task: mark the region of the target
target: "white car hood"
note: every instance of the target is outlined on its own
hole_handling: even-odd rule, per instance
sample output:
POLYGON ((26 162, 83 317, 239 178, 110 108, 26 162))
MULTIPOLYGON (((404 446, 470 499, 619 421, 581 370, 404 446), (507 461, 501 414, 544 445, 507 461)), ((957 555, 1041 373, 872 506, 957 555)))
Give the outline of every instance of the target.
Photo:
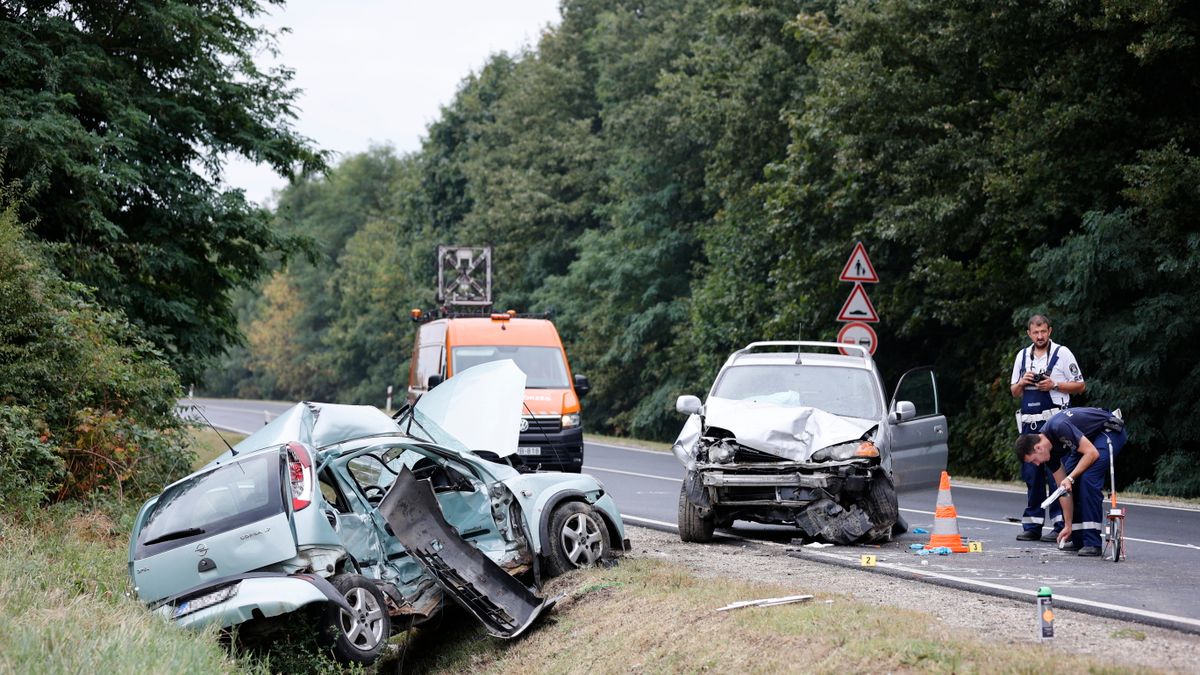
POLYGON ((733 433, 738 443, 747 447, 794 461, 808 461, 815 451, 840 443, 857 440, 879 422, 838 416, 816 408, 780 405, 764 402, 724 399, 711 396, 705 404, 705 425, 719 427, 733 433))
POLYGON ((482 364, 460 372, 423 395, 414 406, 414 419, 418 425, 434 436, 433 441, 450 446, 449 440, 457 441, 461 449, 489 451, 503 457, 516 453, 527 375, 508 359, 482 364))

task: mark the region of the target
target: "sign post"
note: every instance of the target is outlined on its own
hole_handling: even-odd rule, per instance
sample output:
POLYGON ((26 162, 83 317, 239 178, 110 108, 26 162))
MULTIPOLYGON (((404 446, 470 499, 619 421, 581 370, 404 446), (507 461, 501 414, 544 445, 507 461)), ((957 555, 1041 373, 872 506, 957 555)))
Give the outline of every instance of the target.
MULTIPOLYGON (((861 241, 856 243, 839 277, 839 281, 853 283, 853 289, 838 314, 837 321, 847 324, 840 329, 837 338, 838 343, 854 344, 867 348, 870 354, 874 354, 877 347, 877 336, 875 331, 869 324, 878 323, 880 319, 866 291, 864 284, 878 283, 879 278, 867 253, 864 245, 861 241)), ((845 349, 840 349, 841 353, 849 355, 845 349)))

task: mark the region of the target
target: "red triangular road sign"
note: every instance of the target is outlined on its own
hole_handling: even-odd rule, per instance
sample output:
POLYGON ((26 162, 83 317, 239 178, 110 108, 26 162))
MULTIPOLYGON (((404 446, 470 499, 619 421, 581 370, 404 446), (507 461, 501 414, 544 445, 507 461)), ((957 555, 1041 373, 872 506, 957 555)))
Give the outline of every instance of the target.
POLYGON ((844 322, 852 322, 857 321, 873 323, 879 322, 879 318, 862 284, 856 283, 851 293, 838 315, 837 320, 844 322))
POLYGON ((839 277, 839 281, 870 283, 877 283, 879 279, 862 242, 857 242, 839 277))

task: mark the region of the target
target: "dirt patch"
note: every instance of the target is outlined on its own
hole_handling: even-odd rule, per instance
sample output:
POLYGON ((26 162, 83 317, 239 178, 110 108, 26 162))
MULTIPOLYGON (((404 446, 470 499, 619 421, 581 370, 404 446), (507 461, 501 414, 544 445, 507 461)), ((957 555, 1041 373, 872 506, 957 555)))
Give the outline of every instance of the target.
POLYGON ((77 514, 66 522, 66 528, 72 538, 83 541, 105 543, 111 544, 118 541, 125 541, 127 534, 119 532, 115 522, 107 515, 99 511, 77 514))

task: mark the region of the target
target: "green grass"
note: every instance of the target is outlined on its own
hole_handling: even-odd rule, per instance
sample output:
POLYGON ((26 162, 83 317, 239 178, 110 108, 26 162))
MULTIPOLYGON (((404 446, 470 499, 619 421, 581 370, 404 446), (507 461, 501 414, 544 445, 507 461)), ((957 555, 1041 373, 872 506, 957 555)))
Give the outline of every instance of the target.
POLYGON ((664 452, 670 452, 671 448, 671 443, 666 443, 632 438, 611 436, 589 433, 584 434, 585 441, 600 443, 664 452))
POLYGON ((192 448, 196 455, 196 460, 193 464, 193 469, 198 469, 229 449, 221 439, 222 438, 228 442, 230 446, 235 445, 246 436, 229 432, 222 432, 218 434, 210 428, 205 427, 193 429, 192 434, 192 448))

